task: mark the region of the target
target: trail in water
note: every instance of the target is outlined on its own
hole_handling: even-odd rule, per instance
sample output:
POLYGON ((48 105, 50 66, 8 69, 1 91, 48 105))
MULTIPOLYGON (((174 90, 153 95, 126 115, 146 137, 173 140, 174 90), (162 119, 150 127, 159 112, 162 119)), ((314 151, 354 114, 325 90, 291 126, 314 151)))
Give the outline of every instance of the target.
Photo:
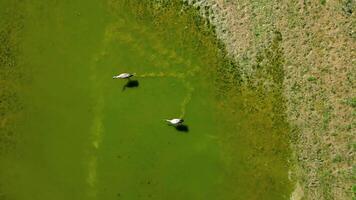
MULTIPOLYGON (((93 84, 93 97, 95 100, 95 105, 93 109, 93 123, 91 129, 90 142, 91 140, 91 150, 89 153, 87 182, 90 188, 88 194, 90 198, 96 198, 97 194, 97 188, 98 182, 97 178, 98 158, 98 153, 101 143, 104 131, 103 122, 104 97, 101 91, 101 82, 97 75, 101 73, 97 73, 97 64, 100 59, 106 55, 105 49, 106 49, 110 42, 119 40, 120 42, 124 41, 130 43, 136 43, 132 46, 137 50, 141 49, 138 45, 127 33, 119 36, 115 27, 111 25, 106 30, 103 43, 103 46, 101 50, 98 54, 94 55, 93 64, 91 67, 91 80, 93 84)), ((180 105, 180 114, 179 118, 184 118, 186 114, 186 110, 187 106, 191 100, 194 88, 188 79, 196 74, 200 70, 199 66, 192 66, 190 62, 180 62, 185 60, 171 50, 163 49, 164 47, 155 45, 153 49, 158 52, 165 52, 164 54, 171 55, 170 59, 174 58, 175 60, 179 60, 180 63, 184 63, 186 68, 190 68, 191 69, 183 73, 179 72, 162 72, 138 74, 136 77, 141 78, 162 78, 167 77, 180 79, 187 91, 185 96, 180 105)), ((146 53, 140 50, 138 54, 144 54, 146 53)), ((139 33, 143 35, 143 32, 139 33)))
POLYGON ((142 78, 160 78, 167 77, 180 78, 184 78, 185 74, 181 73, 167 72, 159 72, 157 73, 149 73, 138 75, 135 76, 142 78))
MULTIPOLYGON (((102 119, 103 113, 103 109, 104 101, 101 95, 99 95, 99 97, 93 110, 93 116, 94 114, 93 123, 91 129, 91 149, 89 158, 87 183, 89 184, 90 189, 89 196, 91 197, 95 197, 97 192, 96 185, 97 187, 97 164, 98 150, 100 147, 102 139, 103 129, 102 119)), ((95 78, 93 81, 95 82, 95 78)))
POLYGON ((176 65, 187 66, 191 66, 191 61, 186 59, 174 50, 167 48, 160 42, 149 42, 149 45, 144 45, 149 41, 158 41, 161 39, 159 37, 153 34, 151 30, 140 25, 134 25, 132 24, 128 25, 123 21, 116 23, 111 24, 113 25, 108 26, 106 33, 106 37, 110 40, 129 45, 131 50, 133 50, 138 57, 146 58, 149 62, 154 63, 158 66, 167 69, 174 63, 176 65))
POLYGON ((178 117, 181 118, 181 119, 185 117, 186 112, 186 108, 189 103, 191 100, 192 94, 194 90, 194 88, 190 83, 190 82, 184 79, 183 78, 183 83, 185 86, 187 90, 186 96, 183 100, 181 104, 181 115, 178 117))
MULTIPOLYGON (((97 75, 96 64, 105 53, 104 51, 100 51, 97 55, 94 56, 93 63, 91 67, 91 81, 93 84, 93 97, 95 106, 93 108, 93 121, 91 129, 91 133, 90 137, 91 145, 90 153, 88 161, 88 171, 87 182, 89 186, 88 196, 92 198, 96 198, 97 194, 97 173, 98 151, 101 144, 104 131, 103 123, 103 119, 104 99, 101 88, 101 82, 97 75)), ((104 40, 104 44, 106 43, 104 40)))
POLYGON ((186 79, 188 78, 195 75, 199 70, 201 68, 197 67, 192 68, 194 69, 188 71, 184 73, 170 72, 164 72, 148 73, 144 74, 136 75, 136 77, 143 78, 156 78, 171 77, 176 78, 181 80, 187 91, 185 97, 182 102, 181 105, 181 110, 179 118, 184 118, 186 113, 186 108, 190 101, 191 101, 192 93, 194 92, 194 88, 191 83, 186 79))
POLYGON ((158 63, 160 67, 169 68, 170 63, 175 63, 181 65, 190 70, 183 72, 185 73, 175 72, 154 72, 135 75, 139 78, 161 78, 168 77, 180 79, 186 88, 187 92, 181 104, 181 113, 179 118, 183 118, 186 113, 186 108, 191 100, 192 95, 194 88, 191 83, 187 79, 188 77, 193 76, 200 70, 200 66, 193 66, 190 60, 186 60, 181 56, 174 50, 170 49, 164 47, 160 42, 150 43, 151 46, 147 46, 146 48, 142 48, 142 45, 147 43, 141 39, 145 38, 150 41, 155 41, 160 39, 151 34, 149 30, 144 28, 141 26, 132 26, 127 27, 124 22, 121 21, 121 23, 115 23, 109 26, 108 27, 105 34, 108 41, 117 41, 124 44, 129 44, 131 48, 141 57, 149 58, 152 63, 158 63), (143 50, 149 48, 153 53, 149 53, 143 50), (133 32, 136 35, 132 35, 133 32), (126 30, 129 28, 131 30, 126 30))

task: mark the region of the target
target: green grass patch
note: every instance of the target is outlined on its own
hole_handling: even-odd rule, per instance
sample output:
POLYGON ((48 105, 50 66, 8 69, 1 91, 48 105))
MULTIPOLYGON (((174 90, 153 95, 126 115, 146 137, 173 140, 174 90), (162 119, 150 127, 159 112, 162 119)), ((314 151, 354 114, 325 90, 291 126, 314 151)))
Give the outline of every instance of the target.
POLYGON ((335 163, 338 163, 342 161, 342 159, 341 155, 336 155, 333 159, 334 164, 335 163))
POLYGON ((317 79, 316 77, 312 76, 308 77, 307 80, 311 82, 315 82, 317 79))
POLYGON ((323 113, 323 126, 322 124, 323 130, 326 130, 328 127, 330 121, 331 115, 331 108, 327 108, 323 113))
POLYGON ((350 16, 350 14, 351 16, 353 12, 355 7, 355 1, 353 0, 344 0, 343 3, 342 9, 346 15, 350 16))
POLYGON ((344 101, 344 103, 354 108, 356 108, 356 97, 352 97, 354 98, 349 98, 344 101))

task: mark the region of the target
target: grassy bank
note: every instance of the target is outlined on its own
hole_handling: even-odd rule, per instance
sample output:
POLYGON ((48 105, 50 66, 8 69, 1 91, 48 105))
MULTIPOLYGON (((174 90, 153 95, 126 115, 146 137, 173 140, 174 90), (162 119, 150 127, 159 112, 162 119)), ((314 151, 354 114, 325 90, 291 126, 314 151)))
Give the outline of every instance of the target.
MULTIPOLYGON (((138 3, 134 1, 126 1, 127 10, 133 11, 138 20, 147 23, 154 22, 155 30, 158 33, 173 29, 179 37, 173 39, 163 35, 161 38, 179 46, 179 49, 189 51, 191 57, 201 57, 206 62, 201 66, 204 73, 208 73, 214 82, 216 110, 220 127, 219 137, 214 139, 219 141, 220 152, 224 165, 224 181, 220 184, 223 189, 222 199, 286 199, 291 190, 291 183, 287 176, 290 165, 288 158, 292 157, 288 142, 288 135, 290 128, 286 120, 285 109, 285 102, 282 85, 284 76, 283 67, 285 60, 281 50, 281 33, 275 31, 263 50, 258 53, 259 59, 258 73, 250 81, 243 77, 240 64, 233 61, 226 51, 226 46, 216 39, 218 33, 215 29, 214 25, 203 18, 190 6, 179 1, 156 1, 149 3, 138 3), (195 44, 196 48, 185 49, 188 44, 195 44), (206 54, 198 54, 201 48, 208 50, 206 54), (271 80, 269 87, 265 87, 266 78, 271 80), (194 40, 190 40, 189 35, 194 35, 194 40), (178 26, 182 24, 187 24, 187 26, 178 26), (261 79, 253 83, 254 79, 261 79)), ((112 13, 121 13, 115 9, 112 13)), ((110 2, 115 6, 115 1, 110 2)))
POLYGON ((252 85, 262 85, 269 90, 274 90, 279 83, 282 87, 283 97, 286 101, 286 114, 291 125, 290 140, 294 151, 296 168, 290 177, 298 182, 298 188, 293 195, 293 199, 350 199, 356 195, 352 186, 355 181, 355 83, 356 77, 355 48, 356 44, 355 23, 355 2, 350 0, 336 1, 260 1, 212 1, 186 1, 195 7, 215 25, 219 38, 225 43, 230 56, 234 59, 242 79, 252 85))

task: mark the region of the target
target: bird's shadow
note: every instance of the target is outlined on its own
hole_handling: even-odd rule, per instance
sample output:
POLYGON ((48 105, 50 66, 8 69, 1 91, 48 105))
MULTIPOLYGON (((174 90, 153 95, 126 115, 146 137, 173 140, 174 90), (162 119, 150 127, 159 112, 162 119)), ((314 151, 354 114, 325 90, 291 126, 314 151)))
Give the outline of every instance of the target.
POLYGON ((177 131, 184 132, 189 132, 189 127, 186 125, 180 124, 182 125, 175 126, 175 128, 177 131))
POLYGON ((126 88, 135 88, 139 87, 139 83, 138 80, 128 80, 126 84, 123 86, 122 91, 125 91, 126 88))

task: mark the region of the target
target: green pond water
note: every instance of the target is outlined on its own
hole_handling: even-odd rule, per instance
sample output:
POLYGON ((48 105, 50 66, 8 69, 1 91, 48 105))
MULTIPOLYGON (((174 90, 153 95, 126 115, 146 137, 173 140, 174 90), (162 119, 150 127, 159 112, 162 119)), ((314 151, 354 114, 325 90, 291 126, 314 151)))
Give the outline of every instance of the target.
POLYGON ((19 1, 1 0, 1 29, 1 41, 5 47, 1 49, 1 110, 0 199, 5 200, 128 199, 183 200, 289 199, 291 183, 288 179, 288 127, 275 111, 282 103, 275 102, 275 94, 262 96, 257 91, 246 89, 239 93, 224 91, 226 80, 219 78, 226 63, 214 35, 201 24, 205 22, 189 9, 181 11, 179 3, 171 3, 159 9, 147 1, 110 0, 106 1, 19 1), (180 130, 167 125, 163 119, 184 116, 186 127, 180 130), (132 82, 112 79, 112 76, 124 72, 137 73, 132 82))

